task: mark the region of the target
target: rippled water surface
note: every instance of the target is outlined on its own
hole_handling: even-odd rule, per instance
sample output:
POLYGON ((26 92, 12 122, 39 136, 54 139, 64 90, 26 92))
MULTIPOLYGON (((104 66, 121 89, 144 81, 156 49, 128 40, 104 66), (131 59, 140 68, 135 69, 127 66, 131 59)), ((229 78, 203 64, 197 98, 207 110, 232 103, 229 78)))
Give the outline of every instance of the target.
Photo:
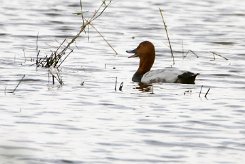
MULTIPOLYGON (((47 68, 35 68, 35 61, 37 44, 41 56, 49 55, 66 38, 70 38, 78 32, 81 25, 81 17, 73 14, 80 11, 79 0, 54 0, 50 1, 32 0, 1 0, 0 11, 0 139, 0 158, 2 164, 23 163, 31 163, 35 164, 44 163, 174 163, 199 164, 213 163, 217 164, 244 163, 245 159, 245 63, 245 1, 237 0, 224 1, 220 0, 210 0, 206 1, 198 0, 149 0, 145 1, 113 0, 111 5, 100 18, 92 23, 96 27, 118 53, 116 56, 113 51, 93 28, 89 28, 89 42, 88 33, 83 35, 71 46, 75 50, 62 65, 61 74, 65 85, 51 84, 47 68), (176 62, 175 67, 200 73, 195 85, 167 84, 154 84, 142 90, 137 83, 131 82, 131 78, 138 65, 138 59, 128 59, 125 50, 135 48, 141 41, 150 40, 155 44, 157 55, 153 69, 161 68, 173 65, 161 17, 158 8, 164 9, 164 17, 167 24, 176 62), (25 77, 13 94, 11 93, 23 76, 25 77), (122 92, 118 89, 123 81, 122 92), (115 82, 117 78, 117 84, 115 92, 115 82)), ((92 15, 102 1, 98 0, 84 0, 83 5, 86 16, 92 15)))

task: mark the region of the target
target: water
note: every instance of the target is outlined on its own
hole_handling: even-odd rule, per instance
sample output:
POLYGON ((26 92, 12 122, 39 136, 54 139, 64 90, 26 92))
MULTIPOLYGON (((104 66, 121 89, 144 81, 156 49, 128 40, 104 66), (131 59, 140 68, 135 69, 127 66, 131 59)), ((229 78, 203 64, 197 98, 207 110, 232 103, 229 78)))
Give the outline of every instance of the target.
MULTIPOLYGON (((127 0, 114 2, 94 24, 119 54, 117 56, 97 33, 91 28, 89 34, 89 43, 87 36, 83 34, 73 46, 74 51, 62 66, 62 77, 64 85, 52 84, 46 69, 42 68, 36 68, 31 59, 36 57, 36 39, 39 34, 38 47, 41 51, 41 56, 49 55, 65 38, 74 36, 78 31, 81 24, 81 18, 72 14, 80 11, 79 0, 64 1, 60 0, 47 1, 35 0, 2 0, 0 8, 0 97, 1 101, 0 112, 0 158, 2 164, 23 163, 139 163, 216 163, 245 163, 245 107, 244 103, 245 83, 245 56, 244 51, 245 35, 244 31, 245 23, 244 13, 245 2, 238 0, 224 2, 220 0, 199 1, 181 0, 172 1, 168 0, 135 1, 127 0), (163 9, 174 51, 176 62, 175 67, 201 73, 194 85, 168 84, 155 84, 146 88, 142 92, 137 83, 131 82, 131 78, 137 67, 138 59, 128 59, 125 50, 134 49, 142 40, 150 40, 155 44, 157 55, 153 69, 171 66, 172 62, 161 17, 159 12, 159 8, 163 9), (26 76, 14 93, 10 94, 23 76, 26 76), (200 58, 190 53, 183 59, 188 50, 194 51, 200 58), (118 90, 121 81, 123 84, 122 92, 118 90), (214 58, 212 52, 222 55, 214 58), (117 92, 115 90, 115 82, 117 76, 117 92)), ((87 15, 92 14, 101 1, 84 1, 84 9, 87 15)))

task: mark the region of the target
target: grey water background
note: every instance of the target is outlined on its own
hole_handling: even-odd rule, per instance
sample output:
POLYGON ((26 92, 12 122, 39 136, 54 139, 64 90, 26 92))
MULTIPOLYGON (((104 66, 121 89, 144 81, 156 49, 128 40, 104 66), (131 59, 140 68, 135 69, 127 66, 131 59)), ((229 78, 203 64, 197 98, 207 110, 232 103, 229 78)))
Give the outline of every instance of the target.
MULTIPOLYGON (((1 0, 0 9, 0 159, 3 164, 21 163, 25 164, 54 163, 172 163, 201 164, 212 163, 219 164, 244 163, 245 159, 245 63, 245 1, 235 0, 224 1, 220 0, 197 1, 189 0, 153 0, 135 1, 127 0, 121 1, 115 0, 102 16, 94 22, 95 26, 118 52, 117 56, 94 29, 90 28, 88 42, 88 35, 83 34, 73 46, 74 51, 62 66, 61 74, 64 82, 63 86, 51 84, 47 69, 35 67, 35 62, 31 59, 36 57, 36 39, 39 34, 38 47, 41 51, 42 56, 49 55, 66 38, 70 38, 78 32, 81 25, 81 17, 72 14, 80 11, 79 0, 61 0, 44 1, 38 0, 1 0), (153 69, 162 68, 173 65, 161 17, 159 12, 159 8, 163 9, 176 61, 175 67, 200 73, 194 85, 172 84, 154 84, 148 88, 149 92, 140 89, 137 83, 131 82, 131 78, 138 65, 138 59, 128 59, 125 50, 135 48, 141 41, 150 40, 155 44, 157 55, 153 69), (24 74, 25 78, 14 93, 10 93, 16 86, 24 74), (191 53, 184 57, 189 49, 194 51, 198 57, 191 53), (123 81, 122 92, 117 89, 123 81), (115 92, 115 76, 118 80, 115 92), (210 87, 209 93, 205 99, 205 94, 210 87), (222 56, 214 55, 210 52, 214 52, 222 56)), ((102 1, 96 0, 84 0, 83 6, 87 16, 92 15, 102 1)))

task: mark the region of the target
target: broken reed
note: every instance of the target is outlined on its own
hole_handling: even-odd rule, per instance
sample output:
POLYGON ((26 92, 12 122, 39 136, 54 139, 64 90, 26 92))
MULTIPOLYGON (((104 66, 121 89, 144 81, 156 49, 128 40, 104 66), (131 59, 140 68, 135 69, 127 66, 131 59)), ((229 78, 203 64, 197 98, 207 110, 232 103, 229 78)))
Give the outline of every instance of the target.
POLYGON ((228 58, 221 56, 223 55, 218 54, 215 52, 211 52, 213 51, 209 52, 213 54, 213 61, 216 59, 215 56, 218 56, 226 60, 230 60, 228 58))
POLYGON ((196 58, 200 58, 199 57, 193 50, 188 50, 185 56, 182 57, 185 58, 186 58, 189 53, 190 53, 196 56, 196 58))
MULTIPOLYGON (((117 87, 118 79, 119 78, 115 77, 115 85, 114 90, 117 91, 117 87)), ((119 91, 122 91, 123 86, 123 82, 121 82, 119 88, 118 87, 119 91)))
MULTIPOLYGON (((199 99, 201 97, 203 85, 202 84, 199 94, 199 99)), ((206 92, 204 97, 207 99, 207 96, 210 90, 210 88, 208 88, 207 92, 206 92)))
MULTIPOLYGON (((159 11, 161 15, 161 16, 164 26, 164 30, 165 30, 168 42, 171 54, 173 65, 175 64, 175 59, 172 48, 171 43, 169 36, 166 22, 164 18, 163 13, 164 11, 160 8, 159 7, 159 11)), ((183 39, 182 42, 182 50, 183 58, 186 58, 189 53, 190 53, 196 56, 196 58, 200 58, 199 57, 193 50, 188 50, 184 56, 184 54, 183 39)), ((209 52, 213 55, 213 60, 211 61, 214 61, 216 59, 215 56, 218 56, 226 60, 230 60, 229 59, 223 56, 212 51, 209 52)))
MULTIPOLYGON (((83 32, 86 33, 86 29, 90 30, 89 29, 89 26, 92 26, 95 30, 103 39, 113 50, 117 55, 118 53, 112 47, 102 34, 95 27, 92 23, 94 21, 101 16, 104 12, 110 5, 112 1, 113 0, 103 0, 98 8, 89 19, 84 17, 83 4, 81 0, 80 1, 80 6, 81 12, 77 13, 74 14, 79 15, 81 15, 82 20, 82 24, 80 29, 78 33, 69 41, 66 40, 68 39, 64 39, 62 43, 56 48, 56 50, 51 52, 50 56, 48 56, 41 58, 39 57, 40 51, 39 49, 38 51, 38 36, 37 34, 36 47, 37 54, 36 61, 36 65, 37 67, 41 67, 50 68, 50 73, 51 73, 53 77, 52 79, 56 78, 59 82, 60 84, 64 84, 63 83, 59 75, 59 68, 74 50, 70 47, 83 32), (55 68, 55 71, 51 71, 54 70, 55 68)), ((53 82, 54 84, 54 79, 53 82)))
MULTIPOLYGON (((230 60, 229 59, 215 52, 211 51, 209 52, 213 55, 213 59, 211 59, 211 61, 215 61, 216 59, 215 55, 216 56, 218 56, 226 60, 230 60)), ((196 56, 196 58, 200 58, 199 57, 196 52, 195 52, 192 50, 188 50, 184 56, 182 57, 185 58, 186 58, 188 54, 192 54, 196 56)), ((184 54, 184 51, 182 51, 182 54, 184 54)))
MULTIPOLYGON (((13 93, 14 94, 17 89, 22 81, 24 80, 25 76, 24 74, 22 77, 23 78, 21 78, 16 86, 12 91, 8 92, 9 93, 13 93)), ((5 94, 6 92, 6 87, 5 89, 5 94)))

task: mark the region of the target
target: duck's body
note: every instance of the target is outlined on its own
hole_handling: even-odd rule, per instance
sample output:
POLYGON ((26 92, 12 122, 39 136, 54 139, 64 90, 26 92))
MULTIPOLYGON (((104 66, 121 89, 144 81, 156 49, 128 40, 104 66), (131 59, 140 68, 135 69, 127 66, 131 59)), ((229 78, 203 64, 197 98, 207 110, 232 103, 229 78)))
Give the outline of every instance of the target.
POLYGON ((145 42, 140 43, 138 47, 135 49, 131 51, 126 51, 129 53, 136 53, 128 58, 134 57, 138 57, 140 58, 140 62, 138 70, 137 70, 132 79, 132 81, 137 82, 145 83, 146 84, 162 82, 163 83, 177 83, 190 84, 194 84, 195 79, 198 74, 199 73, 194 73, 177 69, 178 68, 169 67, 162 69, 154 70, 150 71, 155 59, 155 50, 154 46, 151 42, 147 41, 143 41, 145 42))

